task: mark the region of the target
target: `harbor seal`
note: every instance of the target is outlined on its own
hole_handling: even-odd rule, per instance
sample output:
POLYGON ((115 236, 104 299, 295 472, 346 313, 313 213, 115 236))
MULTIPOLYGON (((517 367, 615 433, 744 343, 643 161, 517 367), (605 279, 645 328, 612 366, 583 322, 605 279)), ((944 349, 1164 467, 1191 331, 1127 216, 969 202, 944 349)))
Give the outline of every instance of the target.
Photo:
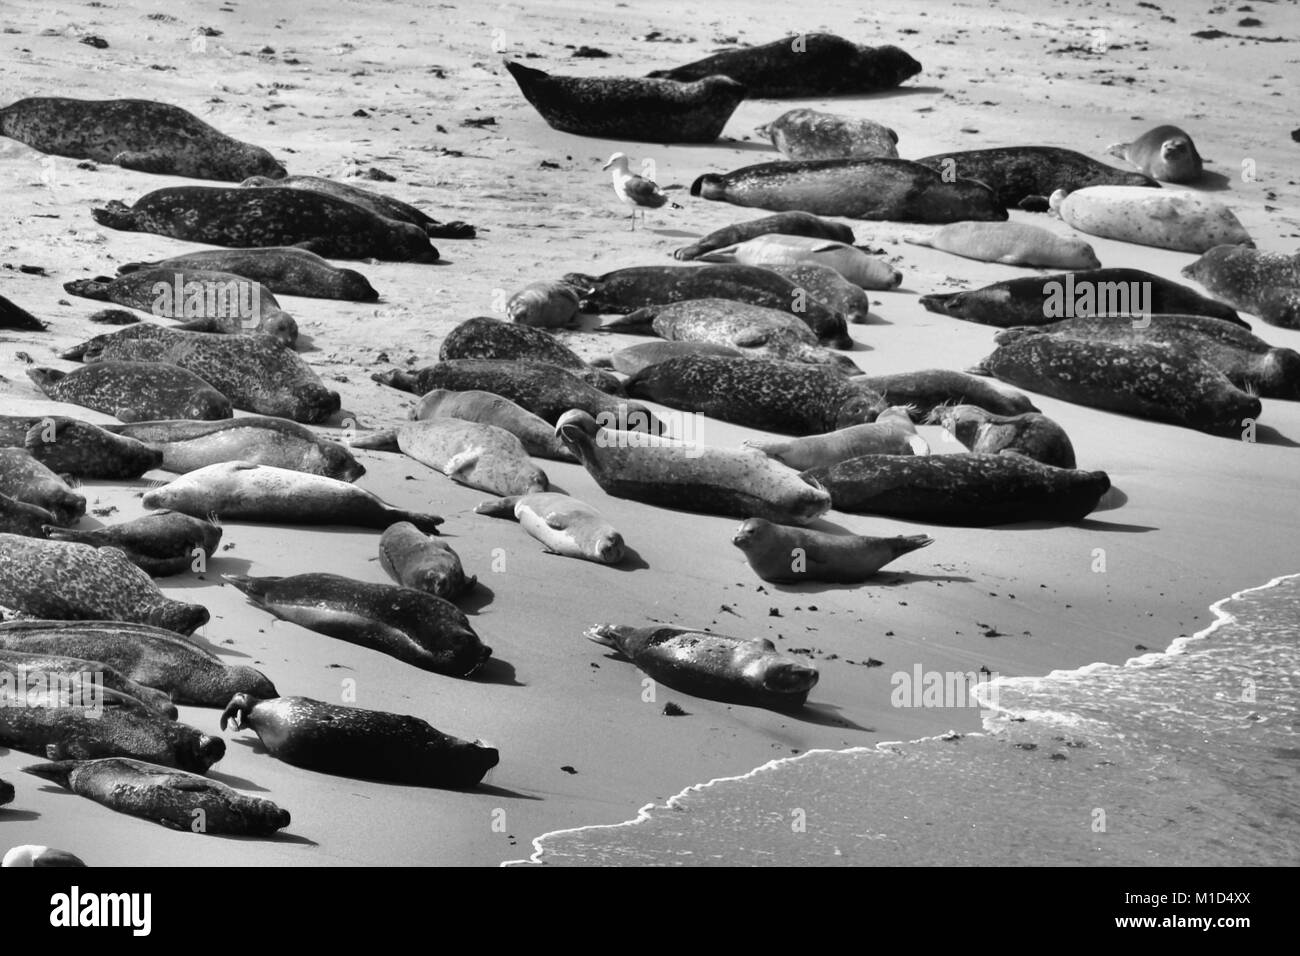
POLYGON ((38 506, 18 501, 0 491, 0 533, 40 538, 46 536, 44 529, 56 522, 55 516, 47 510, 38 506))
POLYGON ((733 224, 714 231, 692 244, 675 250, 673 254, 677 260, 692 260, 709 251, 749 240, 765 234, 778 234, 827 239, 852 245, 855 241, 853 230, 847 226, 803 212, 792 211, 733 224))
POLYGON ((228 461, 196 469, 144 494, 143 507, 153 510, 167 509, 198 517, 215 515, 224 520, 306 524, 347 525, 383 529, 399 521, 409 521, 431 534, 444 520, 439 516, 402 510, 390 506, 375 495, 352 484, 332 478, 242 461, 228 461))
POLYGON ((628 347, 617 351, 608 358, 611 368, 630 377, 645 368, 673 358, 697 355, 704 355, 739 358, 745 354, 737 349, 705 342, 653 341, 628 347))
POLYGON ((265 416, 248 416, 211 422, 179 420, 160 420, 108 426, 113 432, 147 443, 162 451, 160 467, 166 471, 183 474, 210 465, 228 461, 239 460, 354 482, 365 474, 365 469, 343 445, 319 436, 306 426, 285 419, 265 416))
POLYGON ((700 261, 728 263, 734 262, 761 267, 818 264, 832 268, 847 280, 865 289, 878 290, 893 289, 901 284, 903 275, 883 260, 874 257, 851 245, 830 240, 775 234, 769 234, 707 252, 698 257, 700 261))
POLYGON ((74 524, 86 513, 86 498, 77 493, 57 474, 44 465, 23 448, 0 447, 0 492, 14 500, 43 508, 53 515, 55 524, 63 526, 74 524))
POLYGON ((831 506, 830 496, 816 483, 805 480, 796 472, 757 451, 706 446, 651 438, 632 433, 601 428, 589 415, 576 409, 562 417, 556 430, 604 491, 611 495, 684 510, 740 517, 757 516, 784 523, 805 525, 824 514, 831 506))
POLYGON ((151 624, 187 635, 210 620, 207 608, 166 598, 146 572, 133 565, 120 550, 0 533, 0 605, 27 616, 60 620, 115 620, 151 624))
POLYGON ((922 65, 900 48, 890 45, 875 47, 859 45, 833 34, 811 33, 782 38, 763 45, 726 50, 677 68, 650 72, 650 77, 684 81, 719 75, 730 77, 743 84, 752 98, 776 98, 826 96, 880 92, 893 88, 921 72, 922 65))
POLYGON ((747 91, 743 85, 723 75, 708 75, 692 82, 630 77, 579 77, 552 75, 509 60, 504 63, 527 100, 552 128, 576 135, 654 143, 709 143, 715 141, 747 91))
POLYGON ((1203 163, 1190 136, 1176 126, 1161 125, 1146 132, 1132 142, 1115 144, 1108 149, 1111 154, 1123 159, 1145 174, 1158 180, 1177 183, 1191 183, 1200 179, 1203 172, 1203 163))
POLYGON ((572 462, 575 458, 555 435, 553 427, 541 418, 512 401, 494 393, 480 390, 453 391, 446 389, 435 389, 424 394, 410 413, 411 420, 432 420, 451 418, 497 426, 516 436, 530 456, 572 462))
POLYGON ((811 479, 822 482, 830 493, 836 510, 882 515, 945 524, 981 527, 1031 521, 1078 522, 1092 512, 1111 485, 1106 473, 1053 468, 1021 455, 942 455, 917 457, 866 455, 803 473, 811 479))
POLYGON ((417 667, 451 676, 468 678, 488 660, 492 650, 481 643, 465 615, 450 602, 421 590, 385 584, 371 584, 332 574, 302 574, 288 577, 255 577, 223 574, 223 579, 243 592, 251 602, 279 618, 323 634, 382 652, 417 667))
POLYGON ((1060 425, 1041 413, 1029 412, 1012 416, 996 415, 976 405, 962 404, 934 407, 928 419, 939 426, 974 454, 1019 453, 1043 464, 1069 469, 1076 468, 1076 456, 1068 435, 1060 425))
POLYGON ((1072 150, 1042 146, 1016 146, 942 153, 924 157, 915 161, 947 176, 976 180, 989 186, 1004 207, 1046 212, 1050 195, 1058 189, 1068 192, 1085 187, 1107 185, 1160 188, 1159 183, 1147 176, 1113 167, 1072 150))
POLYGON ((179 831, 235 835, 268 836, 289 825, 290 814, 269 800, 246 796, 220 782, 195 774, 128 758, 113 757, 87 761, 65 760, 24 767, 23 772, 51 781, 81 796, 99 803, 117 812, 143 818, 179 831), (194 827, 201 819, 202 827, 194 827))
POLYGON ((615 649, 653 679, 673 689, 699 697, 729 703, 791 711, 801 709, 819 677, 818 670, 797 657, 780 652, 768 639, 750 640, 681 627, 665 626, 638 628, 603 623, 586 630, 585 637, 599 644, 615 649))
POLYGON ((966 403, 974 404, 998 414, 1010 415, 1039 411, 1026 395, 980 377, 948 369, 929 369, 912 372, 875 376, 865 376, 856 380, 858 386, 872 390, 882 396, 888 405, 906 406, 916 420, 921 421, 935 407, 940 405, 966 403))
POLYGON ((104 361, 68 372, 42 367, 27 369, 27 375, 45 395, 57 401, 75 404, 112 415, 125 422, 172 418, 208 420, 232 418, 233 409, 227 397, 199 376, 183 368, 163 363, 104 361))
POLYGON ((977 370, 1014 385, 1069 402, 1173 424, 1223 436, 1240 437, 1247 420, 1256 420, 1262 410, 1259 399, 1240 390, 1217 368, 1181 348, 1157 342, 1116 343, 1068 339, 1051 335, 1024 335, 1002 346, 982 361, 977 370))
POLYGON ((1234 306, 1256 315, 1269 324, 1285 328, 1300 328, 1300 254, 1288 255, 1262 252, 1240 245, 1224 244, 1209 249, 1199 259, 1182 269, 1181 274, 1196 281, 1212 293, 1234 306))
POLYGON ((265 697, 278 696, 273 683, 261 672, 251 666, 226 664, 214 652, 168 629, 142 624, 114 621, 57 621, 41 620, 0 623, 0 649, 37 654, 55 654, 101 662, 138 684, 161 691, 175 704, 222 708, 232 695, 243 692, 265 697))
POLYGON ((380 564, 386 574, 400 585, 425 591, 438 597, 451 601, 472 590, 477 585, 477 577, 465 575, 459 555, 445 542, 425 534, 409 522, 399 522, 386 529, 380 537, 378 551, 380 564))
POLYGON ((380 296, 363 274, 354 270, 336 267, 319 256, 300 247, 273 247, 203 250, 154 261, 125 263, 117 268, 120 275, 157 270, 191 270, 230 273, 258 282, 272 293, 317 298, 365 302, 376 301, 380 296))
POLYGON ((785 159, 797 161, 806 160, 860 158, 898 158, 897 147, 898 137, 895 131, 871 120, 801 108, 788 111, 755 131, 758 135, 768 138, 785 159))
POLYGON ((45 323, 37 319, 24 309, 0 294, 0 329, 31 331, 44 331, 47 327, 45 323))
POLYGON ((243 189, 236 187, 168 187, 146 194, 129 207, 114 199, 106 207, 92 209, 92 217, 102 226, 125 231, 146 232, 199 243, 242 248, 295 245, 329 258, 424 262, 437 262, 438 253, 421 227, 383 218, 353 203, 311 191, 285 188, 243 189))
POLYGON ((850 534, 835 535, 810 529, 774 524, 761 518, 750 518, 743 522, 732 538, 732 543, 741 550, 750 566, 761 579, 769 583, 790 584, 817 582, 856 584, 868 580, 887 564, 903 555, 932 544, 934 539, 926 535, 900 536, 885 538, 850 534))
POLYGON ((1195 314, 1249 328, 1231 307, 1199 294, 1187 287, 1141 270, 1120 267, 1013 279, 962 292, 929 294, 921 297, 920 302, 929 311, 982 324, 1004 327, 1048 324, 1073 315, 1195 314))
POLYGON ((133 479, 158 466, 163 458, 160 452, 139 441, 114 434, 96 425, 63 416, 0 416, 0 447, 24 447, 33 457, 55 473, 80 478, 109 479, 133 479))
POLYGON ((1152 190, 1123 186, 1095 186, 1077 190, 1062 197, 1059 191, 1052 196, 1052 207, 1065 222, 1082 232, 1097 236, 1178 251, 1203 253, 1220 244, 1255 245, 1244 227, 1228 207, 1197 193, 1178 190, 1152 190))
POLYGON ((232 139, 178 106, 140 99, 84 100, 59 97, 40 97, 20 100, 0 110, 0 133, 46 153, 114 165, 130 170, 208 180, 237 181, 252 175, 283 177, 286 170, 263 148, 232 139))
POLYGON ((612 565, 621 563, 626 555, 626 546, 622 535, 591 505, 564 494, 547 492, 520 496, 513 496, 482 502, 474 509, 477 514, 516 519, 528 534, 540 542, 549 553, 612 565))
POLYGON ((827 466, 866 454, 925 455, 930 453, 929 445, 916 431, 906 407, 890 407, 881 412, 874 422, 855 425, 829 432, 792 439, 754 439, 745 441, 744 446, 753 448, 798 471, 803 471, 820 466, 827 466))
POLYGON ((979 181, 961 178, 949 180, 929 167, 900 159, 846 159, 764 163, 750 166, 725 174, 705 174, 694 180, 690 195, 746 207, 757 207, 780 212, 798 210, 818 215, 870 220, 931 223, 945 223, 967 220, 1006 221, 1007 211, 990 188, 979 181))
POLYGON ((529 284, 512 296, 505 307, 509 320, 521 325, 539 328, 556 328, 574 324, 579 308, 579 297, 577 291, 567 283, 556 281, 537 281, 529 284))
POLYGON ((1101 264, 1092 247, 1081 239, 1059 235, 1045 228, 1022 223, 1002 222, 962 222, 944 225, 927 237, 904 237, 904 242, 937 249, 957 255, 981 261, 1041 268, 1100 269, 1101 264))
MULTIPOLYGON (((85 867, 86 865, 81 859, 70 852, 55 848, 35 845, 20 845, 12 848, 6 852, 0 864, 0 868, 31 868, 35 867, 50 868, 58 867, 65 868, 85 867)), ((7 802, 3 797, 4 789, 7 785, 0 781, 0 804, 7 802)), ((12 787, 9 785, 9 794, 12 799, 12 787)))
POLYGON ((240 409, 307 423, 320 423, 339 410, 341 402, 338 392, 328 389, 300 356, 268 336, 256 335, 224 335, 173 329, 151 324, 139 324, 94 337, 61 353, 64 359, 89 363, 108 361, 169 363, 187 369, 212 385, 240 409))
POLYGON ((525 325, 503 322, 491 317, 476 317, 464 321, 446 334, 440 347, 439 356, 440 361, 461 359, 512 360, 546 363, 565 369, 601 391, 614 395, 621 395, 624 389, 618 379, 609 373, 592 367, 575 353, 548 333, 525 325))
POLYGON ((879 394, 836 372, 819 367, 751 357, 735 359, 693 355, 662 362, 644 369, 626 382, 629 394, 682 410, 702 413, 717 419, 768 431, 797 435, 815 434, 874 420, 879 411, 886 406, 879 394))
POLYGON ((80 694, 87 677, 98 687, 90 690, 92 694, 99 688, 111 693, 124 706, 155 714, 170 720, 177 719, 178 711, 168 694, 161 690, 138 683, 103 661, 82 659, 58 654, 13 650, 0 647, 0 667, 12 673, 18 670, 24 670, 31 674, 38 672, 53 678, 68 679, 59 683, 59 687, 72 687, 74 696, 80 694))
POLYGON ((337 705, 303 697, 282 697, 265 701, 242 693, 232 699, 220 718, 223 731, 229 722, 235 730, 252 729, 272 757, 292 765, 328 774, 432 787, 472 788, 500 761, 498 751, 481 743, 459 739, 440 732, 418 717, 337 705))
POLYGON ((870 320, 871 303, 863 287, 849 281, 833 268, 813 262, 791 265, 773 263, 764 267, 791 281, 794 286, 831 311, 843 315, 850 323, 863 324, 870 320))
POLYGON ((459 221, 444 223, 432 218, 416 207, 391 197, 355 186, 321 177, 302 175, 293 175, 280 178, 261 176, 250 177, 239 184, 245 188, 293 188, 328 195, 360 206, 383 218, 413 224, 420 228, 430 237, 441 238, 472 239, 476 236, 475 226, 459 221))
POLYGON ((170 576, 193 569, 201 554, 204 563, 213 557, 222 536, 222 527, 212 522, 175 512, 163 511, 95 530, 74 530, 49 527, 45 529, 50 539, 75 542, 101 548, 110 547, 119 549, 136 565, 153 577, 170 576))

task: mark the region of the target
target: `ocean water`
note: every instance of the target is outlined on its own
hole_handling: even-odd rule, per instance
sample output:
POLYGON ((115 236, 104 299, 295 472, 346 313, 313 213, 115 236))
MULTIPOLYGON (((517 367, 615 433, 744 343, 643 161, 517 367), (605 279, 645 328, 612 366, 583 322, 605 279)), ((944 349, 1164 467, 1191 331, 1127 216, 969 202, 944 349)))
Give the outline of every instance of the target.
POLYGON ((985 733, 839 751, 815 751, 764 765, 742 776, 697 785, 619 825, 560 831, 535 840, 531 862, 549 865, 1295 865, 1300 862, 1300 574, 1231 596, 1213 605, 1216 623, 1160 653, 1148 654, 1121 665, 1096 664, 1039 678, 1003 678, 985 686, 985 733))

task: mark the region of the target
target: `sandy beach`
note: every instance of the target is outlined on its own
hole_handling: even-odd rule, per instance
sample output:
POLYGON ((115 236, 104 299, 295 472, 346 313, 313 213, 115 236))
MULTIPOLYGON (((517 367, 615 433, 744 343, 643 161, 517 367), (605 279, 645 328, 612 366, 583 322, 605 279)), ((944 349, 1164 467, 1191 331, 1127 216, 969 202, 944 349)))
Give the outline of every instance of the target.
MULTIPOLYGON (((395 506, 443 515, 443 533, 482 586, 462 606, 499 663, 483 680, 446 678, 272 618, 218 576, 330 572, 381 583, 376 531, 225 523, 222 550, 206 573, 159 580, 165 593, 208 606, 213 619, 196 634, 232 662, 255 664, 285 693, 338 702, 353 687, 357 706, 415 714, 448 733, 498 746, 502 760, 479 791, 459 792, 369 783, 300 770, 266 756, 251 733, 225 733, 229 752, 210 775, 289 809, 293 823, 274 840, 197 837, 119 814, 19 773, 34 757, 0 749, 0 777, 19 788, 16 802, 0 810, 0 849, 29 842, 66 848, 93 865, 491 865, 528 856, 532 840, 552 830, 622 821, 694 783, 745 772, 778 756, 979 729, 978 707, 891 707, 891 674, 914 669, 1028 675, 1129 658, 1205 628, 1212 601, 1300 569, 1295 540, 1300 531, 1300 403, 1265 399, 1255 442, 1232 440, 1031 395, 1038 408, 1068 430, 1082 468, 1106 470, 1118 492, 1084 523, 983 529, 934 526, 831 511, 816 527, 879 535, 931 533, 936 543, 897 561, 866 586, 781 588, 759 581, 730 540, 738 520, 662 509, 606 495, 580 465, 543 462, 553 485, 598 507, 623 534, 637 558, 615 568, 549 555, 516 524, 472 513, 486 496, 399 455, 357 451, 368 472, 358 483, 395 506), (646 702, 639 670, 582 637, 591 624, 661 621, 762 638, 808 655, 822 678, 799 716, 694 699, 662 687, 646 702), (661 716, 670 699, 689 716, 661 716)), ((228 134, 266 147, 294 173, 341 178, 374 166, 396 181, 349 180, 478 228, 474 241, 438 240, 440 264, 353 263, 382 294, 374 305, 281 296, 302 329, 298 349, 344 403, 325 431, 352 417, 366 430, 403 420, 416 397, 372 382, 372 372, 433 364, 443 336, 472 315, 503 315, 504 299, 529 281, 672 261, 671 251, 714 229, 764 214, 688 196, 694 177, 780 157, 753 129, 796 105, 864 116, 897 130, 902 158, 994 145, 1059 145, 1109 162, 1104 149, 1165 121, 1187 128, 1224 186, 1210 194, 1230 206, 1263 251, 1300 250, 1300 199, 1293 99, 1300 17, 1296 3, 1255 3, 1261 28, 1237 28, 1240 14, 1153 4, 1010 0, 942 5, 903 0, 872 8, 830 0, 809 16, 757 0, 719 0, 705 8, 580 2, 488 5, 301 1, 289 7, 181 2, 167 7, 124 1, 7 8, 0 37, 0 104, 28 96, 145 97, 182 106, 228 134), (500 64, 504 55, 559 74, 633 75, 692 61, 723 45, 816 31, 905 48, 924 72, 890 94, 822 100, 744 100, 716 144, 663 146, 583 138, 549 129, 500 64), (654 163, 656 180, 685 208, 653 210, 633 233, 601 167, 614 150, 654 163), (1285 43, 1193 38, 1204 29, 1287 39, 1285 43), (608 51, 609 58, 571 58, 581 44, 608 51), (78 42, 87 33, 107 40, 105 50, 78 42)), ((98 227, 89 209, 185 181, 50 156, 0 138, 8 226, 0 243, 0 292, 50 324, 47 332, 0 332, 0 414, 62 414, 105 423, 109 417, 47 400, 26 378, 27 363, 72 369, 57 353, 107 329, 86 320, 101 304, 65 294, 62 283, 196 248, 192 243, 98 227)), ((927 227, 844 220, 905 275, 900 289, 872 294, 874 322, 851 327, 854 360, 869 374, 971 366, 992 351, 994 329, 923 311, 917 296, 1035 274, 1027 269, 972 261, 901 241, 927 227)), ((158 471, 135 483, 86 482, 87 528, 142 515, 141 492, 172 477, 158 471)), ((1088 237, 1103 265, 1144 269, 1175 281, 1194 255, 1088 237)), ((646 339, 594 332, 592 318, 557 337, 588 359, 646 339)), ((735 446, 757 432, 709 420, 702 441, 735 446)), ((1300 349, 1300 333, 1246 318, 1271 345, 1300 349)), ((219 711, 184 707, 180 719, 216 734, 219 711)), ((920 427, 936 454, 963 451, 933 426, 920 427)), ((1010 219, 1071 233, 1061 221, 1013 210, 1010 219)))

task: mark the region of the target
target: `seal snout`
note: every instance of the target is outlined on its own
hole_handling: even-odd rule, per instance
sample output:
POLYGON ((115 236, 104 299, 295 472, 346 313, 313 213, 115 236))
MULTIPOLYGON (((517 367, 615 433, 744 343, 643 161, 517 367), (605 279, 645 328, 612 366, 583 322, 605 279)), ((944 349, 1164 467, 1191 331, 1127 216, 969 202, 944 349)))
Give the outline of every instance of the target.
POLYGON ((226 745, 223 739, 204 734, 200 736, 194 754, 196 766, 200 772, 205 772, 214 764, 218 762, 224 757, 226 750, 226 745))

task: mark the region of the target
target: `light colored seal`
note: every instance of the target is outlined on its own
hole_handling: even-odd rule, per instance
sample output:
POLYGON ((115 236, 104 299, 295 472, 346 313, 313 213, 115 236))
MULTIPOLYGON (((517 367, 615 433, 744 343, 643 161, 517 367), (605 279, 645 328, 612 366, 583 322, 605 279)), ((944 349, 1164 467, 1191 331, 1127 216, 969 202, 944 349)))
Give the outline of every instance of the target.
POLYGON ((741 550, 750 566, 761 579, 770 583, 794 584, 816 582, 855 584, 867 580, 896 558, 933 543, 934 539, 926 535, 900 536, 885 538, 849 534, 835 535, 809 529, 775 524, 759 518, 751 518, 742 523, 731 542, 741 550))
POLYGON ((291 765, 330 774, 431 787, 469 788, 478 784, 486 773, 500 761, 497 749, 444 734, 419 717, 344 706, 301 697, 282 697, 265 701, 242 693, 233 698, 220 718, 223 731, 230 722, 235 730, 251 729, 273 757, 291 765))
POLYGON ((127 99, 94 101, 56 97, 22 99, 0 110, 0 134, 20 141, 42 152, 114 165, 130 170, 208 180, 237 181, 252 175, 283 177, 286 171, 265 149, 230 138, 177 106, 145 100, 127 99))
POLYGON ((801 108, 788 111, 755 131, 758 135, 768 138, 780 153, 788 160, 805 160, 863 158, 898 158, 897 145, 898 137, 894 130, 868 119, 801 108))
POLYGON ((318 298, 366 302, 378 300, 379 294, 362 274, 354 270, 336 267, 316 254, 297 247, 266 247, 261 248, 200 250, 165 259, 146 262, 130 262, 117 267, 120 275, 155 269, 206 270, 235 274, 259 282, 273 293, 318 298))
POLYGON ((775 234, 767 234, 744 242, 710 251, 698 257, 701 261, 743 264, 760 267, 775 265, 790 266, 812 263, 828 266, 853 283, 865 289, 894 289, 902 282, 902 275, 882 259, 871 256, 854 246, 830 240, 775 234))
POLYGON ((1179 128, 1171 125, 1162 125, 1149 130, 1132 142, 1115 144, 1108 148, 1108 152, 1127 161, 1143 173, 1158 180, 1177 183, 1191 183, 1200 179, 1203 172, 1203 163, 1190 136, 1179 128))
POLYGON ((232 418, 233 410, 229 399, 201 377, 181 367, 160 363, 106 361, 83 367, 70 372, 40 367, 27 369, 27 375, 45 395, 57 401, 75 404, 112 415, 125 422, 174 418, 207 420, 232 418))
POLYGON ((850 322, 860 325, 870 320, 870 299, 862 287, 848 280, 834 269, 817 263, 808 262, 794 265, 771 264, 765 267, 790 281, 796 288, 831 311, 842 315, 850 322))
POLYGON ((264 188, 268 187, 300 189, 331 196, 362 207, 383 218, 414 224, 431 237, 470 239, 475 237, 476 231, 473 226, 459 221, 444 223, 432 218, 416 207, 389 196, 344 183, 320 177, 303 175, 292 175, 281 178, 259 176, 251 177, 240 184, 243 188, 264 188))
POLYGON ((677 260, 693 260, 705 252, 747 241, 762 235, 773 233, 826 239, 851 244, 855 241, 852 229, 847 226, 800 211, 790 211, 730 225, 714 231, 690 245, 675 250, 673 254, 677 260))
MULTIPOLYGON (((85 659, 59 654, 12 650, 0 646, 0 668, 12 671, 20 668, 66 678, 70 682, 59 686, 95 684, 112 693, 126 706, 131 707, 130 698, 139 704, 136 709, 150 712, 172 720, 177 718, 178 712, 169 695, 162 690, 139 683, 102 661, 85 659)), ((72 694, 80 695, 79 686, 72 694)))
MULTIPOLYGON (((613 353, 608 359, 611 367, 622 374, 631 376, 650 366, 669 359, 695 355, 707 355, 736 358, 743 357, 743 353, 737 349, 705 342, 651 341, 621 349, 613 353)), ((596 362, 604 361, 598 358, 596 362)))
POLYGON ((497 499, 480 503, 475 509, 476 513, 498 517, 512 517, 519 522, 526 532, 543 544, 547 552, 605 564, 619 564, 627 554, 623 537, 594 507, 570 496, 551 492, 497 499))
POLYGON ((54 782, 77 794, 118 812, 143 818, 180 831, 191 832, 196 819, 203 819, 202 833, 268 836, 289 825, 290 814, 269 800, 244 795, 222 783, 193 773, 162 767, 129 758, 114 757, 87 761, 69 760, 39 764, 23 768, 23 772, 54 782))
POLYGON ((114 434, 96 425, 63 416, 0 416, 0 447, 24 447, 35 458, 55 473, 81 478, 112 479, 133 479, 158 466, 162 460, 162 453, 138 440, 114 434))
POLYGON ((1076 456, 1068 435, 1060 425, 1041 413, 1031 412, 1013 416, 995 415, 976 405, 937 406, 931 413, 929 420, 942 426, 948 434, 974 454, 1019 453, 1044 464, 1069 469, 1076 468, 1076 456))
POLYGON ((185 474, 160 487, 146 492, 141 501, 145 508, 175 510, 198 518, 214 515, 223 520, 236 520, 309 524, 346 525, 383 529, 398 521, 410 521, 425 532, 434 532, 444 519, 435 515, 406 511, 392 507, 373 494, 350 483, 327 477, 243 461, 230 461, 210 465, 185 474))
POLYGON ((612 495, 685 510, 739 517, 759 516, 783 523, 806 525, 830 509, 831 498, 819 484, 802 479, 799 473, 757 451, 673 442, 602 428, 584 412, 574 410, 561 418, 556 430, 604 491, 612 495))
POLYGON ((209 620, 209 612, 203 606, 167 599, 147 574, 130 562, 121 550, 0 533, 0 605, 27 616, 60 620, 115 620, 152 624, 188 635, 209 620))
POLYGON ((530 456, 562 461, 574 461, 572 454, 555 435, 553 427, 541 418, 505 397, 486 391, 476 390, 454 391, 446 389, 434 389, 424 394, 410 413, 411 420, 433 420, 451 418, 491 425, 504 429, 517 437, 530 456))
POLYGON ((459 555, 444 541, 427 535, 409 522, 399 522, 386 529, 380 537, 378 549, 380 565, 388 575, 401 586, 422 590, 451 602, 477 585, 477 577, 465 574, 459 555))
POLYGON ((560 281, 537 281, 527 285, 512 296, 506 306, 507 316, 512 322, 527 326, 541 328, 557 328, 574 324, 579 308, 579 298, 577 292, 569 285, 560 281))
POLYGON ((77 530, 49 527, 45 529, 50 540, 70 541, 101 548, 110 547, 119 549, 138 567, 155 577, 179 574, 205 565, 214 555, 222 536, 222 528, 213 522, 175 512, 163 511, 95 530, 77 530))
POLYGON ((1244 227, 1228 207, 1197 193, 1164 189, 1156 191, 1138 187, 1114 186, 1096 186, 1077 190, 1062 197, 1059 191, 1052 196, 1052 207, 1066 223, 1083 232, 1097 236, 1179 251, 1202 253, 1220 244, 1243 244, 1253 246, 1253 242, 1244 227))
POLYGON ((77 493, 59 476, 33 457, 26 449, 0 447, 0 493, 20 502, 31 504, 50 512, 59 526, 75 524, 86 512, 86 498, 77 493))
POLYGON ((1239 245, 1219 245, 1205 252, 1198 260, 1183 268, 1182 274, 1198 282, 1213 294, 1239 308, 1256 315, 1268 323, 1286 328, 1300 328, 1300 254, 1289 255, 1262 252, 1239 245))
POLYGON ((532 462, 519 439, 509 432, 496 426, 452 418, 436 418, 402 424, 396 428, 353 439, 352 446, 356 448, 399 451, 459 483, 498 495, 528 494, 547 490, 550 485, 545 472, 532 462))
POLYGON ((737 638, 705 631, 669 626, 637 628, 602 623, 585 631, 586 638, 618 651, 651 678, 685 694, 724 702, 783 710, 801 709, 820 675, 816 669, 799 658, 778 651, 770 640, 737 638))
MULTIPOLYGON (((12 848, 6 852, 0 864, 0 868, 31 868, 36 867, 51 868, 56 867, 71 868, 87 866, 81 859, 70 852, 45 846, 31 845, 20 845, 12 848)), ((0 804, 7 802, 3 797, 4 789, 7 785, 0 781, 0 804)), ((7 790, 12 798, 12 786, 7 790)))
POLYGON ((1011 265, 1075 269, 1099 269, 1101 264, 1091 246, 1081 239, 1059 235, 1042 227, 1022 223, 1002 222, 959 222, 942 226, 926 237, 904 237, 904 241, 911 244, 933 248, 975 260, 1011 265))
POLYGON ((826 466, 866 454, 924 455, 930 453, 929 444, 917 433, 907 408, 894 406, 881 411, 875 422, 855 425, 826 433, 791 439, 755 439, 744 441, 745 446, 754 448, 798 471, 805 471, 813 467, 826 466))

